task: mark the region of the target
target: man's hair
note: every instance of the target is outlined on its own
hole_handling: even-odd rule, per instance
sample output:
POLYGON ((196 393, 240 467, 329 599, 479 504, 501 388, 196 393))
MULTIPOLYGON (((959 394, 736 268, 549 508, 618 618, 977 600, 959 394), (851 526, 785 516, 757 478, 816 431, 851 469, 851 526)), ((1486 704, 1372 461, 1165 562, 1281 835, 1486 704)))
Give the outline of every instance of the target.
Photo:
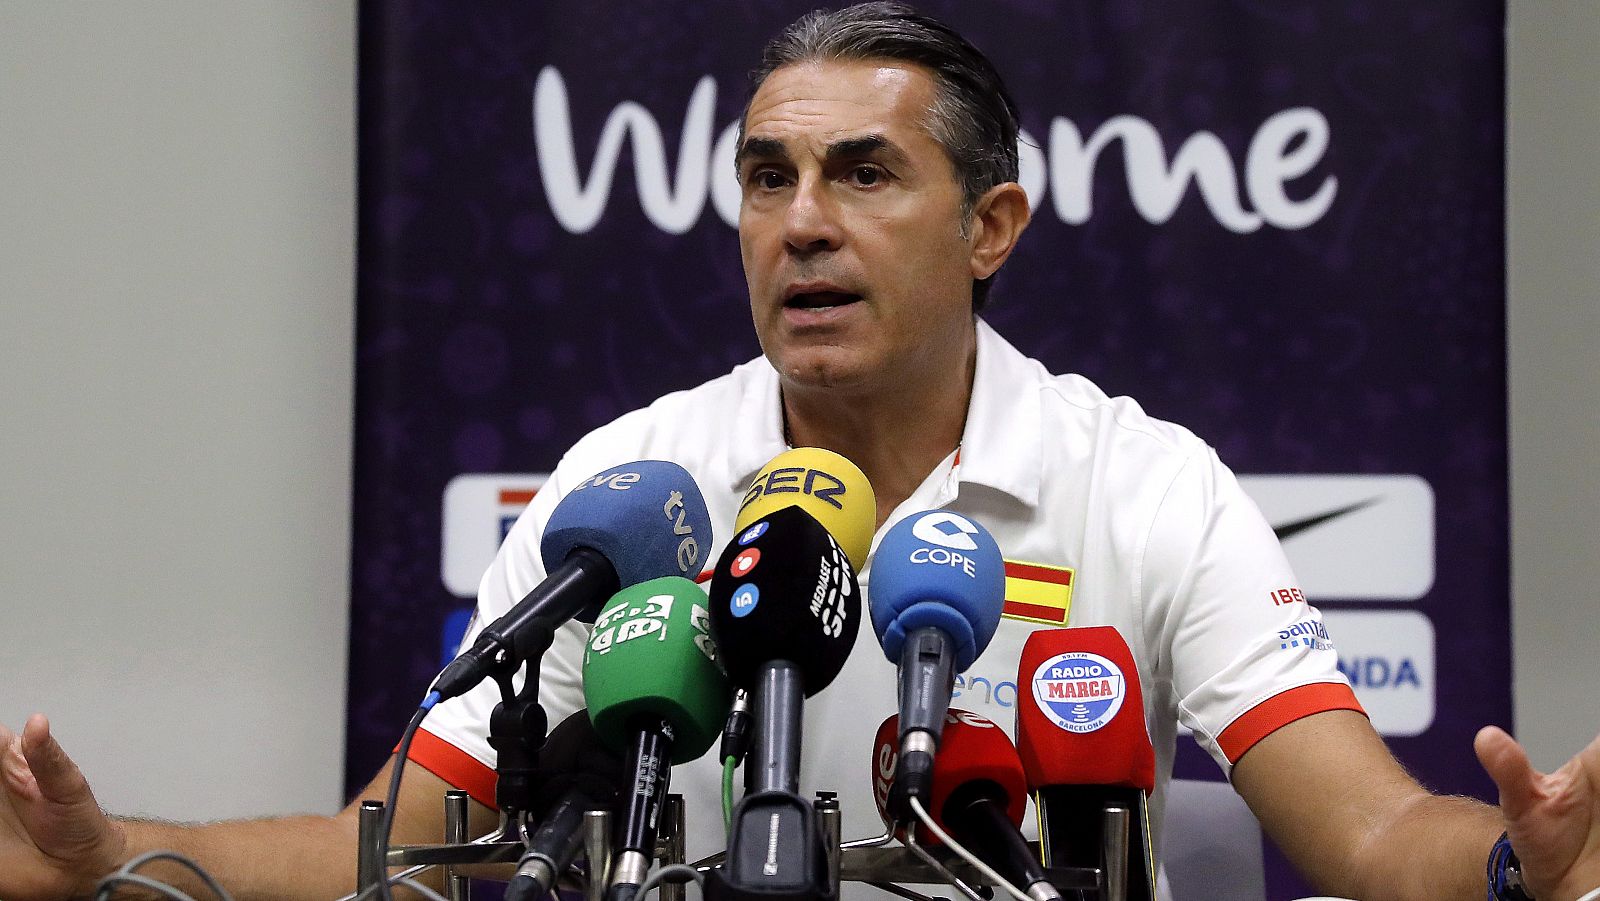
MULTIPOLYGON (((816 10, 801 17, 765 46, 759 67, 751 73, 750 99, 773 72, 788 65, 810 61, 892 60, 919 64, 932 72, 937 92, 925 123, 933 139, 942 146, 951 162, 962 193, 960 229, 966 236, 977 199, 996 184, 1018 181, 1018 129, 1016 108, 996 68, 979 50, 949 26, 898 2, 865 2, 836 11, 816 10)), ((975 281, 973 288, 974 312, 985 306, 993 276, 975 281)), ((741 141, 749 103, 740 122, 741 141)))

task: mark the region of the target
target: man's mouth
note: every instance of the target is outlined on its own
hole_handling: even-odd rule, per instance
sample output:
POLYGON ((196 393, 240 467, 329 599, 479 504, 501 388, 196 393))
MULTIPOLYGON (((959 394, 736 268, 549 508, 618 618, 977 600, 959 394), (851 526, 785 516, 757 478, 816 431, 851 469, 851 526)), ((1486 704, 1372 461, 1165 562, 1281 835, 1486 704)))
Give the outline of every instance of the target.
POLYGON ((790 308, 813 310, 824 310, 853 303, 862 299, 860 295, 851 293, 832 291, 801 292, 785 301, 785 307, 790 308))

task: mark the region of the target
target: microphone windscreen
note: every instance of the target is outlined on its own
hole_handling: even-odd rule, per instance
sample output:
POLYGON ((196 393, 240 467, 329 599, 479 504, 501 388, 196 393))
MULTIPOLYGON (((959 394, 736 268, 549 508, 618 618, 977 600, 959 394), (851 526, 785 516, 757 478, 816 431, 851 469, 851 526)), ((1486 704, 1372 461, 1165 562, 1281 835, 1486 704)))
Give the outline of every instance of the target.
POLYGON ((789 450, 773 458, 757 473, 746 493, 735 521, 735 531, 740 532, 748 526, 782 508, 796 506, 806 511, 837 540, 858 573, 865 566, 876 525, 876 503, 872 488, 862 471, 846 458, 834 452, 818 448, 803 447, 789 450))
MULTIPOLYGON (((621 587, 669 575, 698 577, 712 540, 710 518, 703 496, 687 470, 668 461, 644 460, 612 467, 581 482, 563 497, 552 512, 544 530, 539 552, 547 571, 553 572, 576 548, 589 548, 602 554, 615 568, 621 587)), ((581 612, 577 618, 591 623, 598 606, 581 612)))
POLYGON ((539 752, 539 766, 542 779, 538 792, 538 806, 531 812, 541 819, 549 806, 559 800, 563 794, 576 787, 584 789, 594 801, 607 803, 625 781, 626 769, 621 757, 599 737, 586 710, 579 710, 569 716, 551 730, 539 752))
POLYGON ((1145 720, 1141 686, 1131 650, 1114 627, 1098 626, 1037 630, 1028 637, 1021 654, 1017 682, 1017 744, 1030 790, 1053 785, 1112 785, 1154 790, 1154 753, 1145 720))
MULTIPOLYGON (((975 713, 953 708, 948 713, 932 771, 932 789, 928 804, 929 813, 942 829, 953 831, 947 817, 947 802, 979 786, 1001 806, 1012 823, 1020 827, 1026 811, 1027 787, 1022 764, 1011 741, 997 724, 975 713)), ((874 743, 873 768, 873 795, 880 816, 887 825, 895 825, 887 804, 899 747, 897 713, 885 720, 878 730, 874 743)), ((918 830, 919 840, 926 844, 941 844, 936 835, 918 830)))
POLYGON ((626 748, 636 721, 643 716, 670 723, 674 765, 700 758, 719 737, 732 703, 731 689, 716 661, 716 649, 709 633, 709 619, 704 593, 691 581, 673 575, 624 588, 607 603, 597 618, 585 650, 583 669, 584 697, 595 731, 610 748, 626 748))
POLYGON ((841 545, 802 507, 790 506, 775 511, 739 532, 715 565, 710 583, 711 626, 724 667, 736 687, 753 689, 763 663, 784 659, 798 666, 808 698, 828 686, 844 666, 859 630, 861 599, 855 573, 841 545))
POLYGON ((984 650, 995 633, 1003 612, 1005 588, 1004 563, 996 541, 985 528, 965 517, 942 509, 910 515, 885 533, 875 556, 869 607, 874 629, 889 661, 898 663, 906 637, 917 628, 932 627, 946 632, 954 643, 956 672, 965 671, 984 650))

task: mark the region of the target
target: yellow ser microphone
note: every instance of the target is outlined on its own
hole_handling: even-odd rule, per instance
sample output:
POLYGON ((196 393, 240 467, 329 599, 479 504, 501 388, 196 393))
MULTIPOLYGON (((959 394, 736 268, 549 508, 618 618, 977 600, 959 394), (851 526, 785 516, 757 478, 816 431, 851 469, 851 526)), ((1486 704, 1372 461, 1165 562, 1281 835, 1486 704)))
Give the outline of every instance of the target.
POLYGON ((876 524, 876 504, 873 490, 863 472, 843 455, 822 448, 804 447, 789 450, 775 457, 758 472, 743 499, 735 523, 735 534, 777 510, 793 506, 805 510, 835 538, 857 572, 865 566, 876 524))

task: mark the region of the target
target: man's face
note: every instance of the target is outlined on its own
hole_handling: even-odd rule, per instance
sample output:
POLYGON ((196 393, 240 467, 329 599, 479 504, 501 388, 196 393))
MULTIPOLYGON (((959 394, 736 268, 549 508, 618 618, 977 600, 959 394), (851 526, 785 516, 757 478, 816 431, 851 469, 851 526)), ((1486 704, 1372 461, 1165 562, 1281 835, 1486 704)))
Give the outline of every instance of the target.
POLYGON ((742 196, 739 232, 755 327, 763 350, 789 387, 868 391, 911 387, 928 368, 961 364, 971 340, 972 241, 961 236, 961 192, 948 157, 925 128, 935 96, 934 78, 918 65, 877 61, 809 62, 782 67, 767 78, 750 103, 739 161, 742 196))

